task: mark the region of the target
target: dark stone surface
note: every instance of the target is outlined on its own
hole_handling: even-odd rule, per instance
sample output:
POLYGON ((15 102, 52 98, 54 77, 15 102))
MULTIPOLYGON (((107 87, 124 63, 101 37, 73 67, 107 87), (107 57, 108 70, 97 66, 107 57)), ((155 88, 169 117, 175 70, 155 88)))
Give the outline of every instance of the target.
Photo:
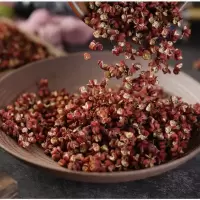
POLYGON ((18 185, 20 194, 20 198, 200 198, 200 192, 199 188, 200 184, 200 156, 198 156, 181 167, 175 170, 157 177, 152 178, 144 180, 126 183, 114 184, 97 184, 81 183, 69 181, 54 177, 50 174, 45 174, 38 169, 33 168, 17 160, 5 152, 0 151, 0 157, 1 161, 0 166, 0 171, 5 171, 15 179, 18 181, 18 185))
MULTIPOLYGON (((49 174, 45 174, 38 169, 29 166, 15 159, 15 158, 0 150, 0 171, 5 171, 18 181, 21 198, 200 198, 200 154, 184 165, 177 169, 157 177, 144 180, 126 183, 114 184, 90 184, 74 182, 56 178, 49 174)), ((192 37, 189 42, 178 45, 182 48, 184 56, 184 71, 200 82, 200 71, 192 70, 192 62, 196 59, 200 58, 200 39, 198 39, 199 32, 200 32, 194 24, 192 37)), ((84 47, 75 47, 68 50, 72 51, 70 52, 84 50, 84 47)))

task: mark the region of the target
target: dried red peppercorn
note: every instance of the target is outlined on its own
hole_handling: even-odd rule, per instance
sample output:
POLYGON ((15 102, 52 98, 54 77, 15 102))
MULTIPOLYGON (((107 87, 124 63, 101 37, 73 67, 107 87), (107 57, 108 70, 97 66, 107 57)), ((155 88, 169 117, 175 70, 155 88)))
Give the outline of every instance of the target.
MULTIPOLYGON (((179 37, 177 32, 169 29, 168 25, 171 23, 179 25, 180 17, 175 3, 167 2, 153 2, 149 3, 139 2, 124 2, 108 3, 92 2, 88 4, 92 11, 85 20, 95 29, 94 36, 108 38, 117 43, 112 51, 115 56, 125 52, 125 58, 134 60, 134 56, 140 56, 149 61, 155 53, 155 59, 149 62, 149 70, 141 72, 138 76, 132 77, 134 73, 143 67, 138 63, 133 63, 131 67, 127 66, 124 60, 111 66, 99 59, 98 66, 107 73, 103 81, 89 80, 87 86, 81 86, 78 94, 69 94, 64 90, 50 92, 48 81, 44 79, 40 81, 38 93, 24 93, 11 105, 0 111, 0 118, 2 122, 1 129, 9 135, 16 138, 20 146, 25 148, 35 142, 41 146, 46 154, 52 157, 58 164, 71 170, 90 172, 105 172, 135 170, 152 167, 183 156, 195 127, 198 126, 198 116, 200 112, 200 104, 190 105, 182 101, 179 97, 166 95, 157 84, 156 71, 161 70, 165 73, 170 73, 167 62, 170 57, 178 60, 182 58, 180 50, 174 48, 173 44, 179 37), (108 82, 110 77, 122 78, 122 83, 119 88, 108 88, 108 82), (135 50, 130 43, 126 41, 128 35, 139 47, 135 50), (162 22, 163 16, 167 17, 169 13, 173 17, 162 22), (134 25, 135 30, 130 29, 134 25), (144 41, 148 41, 147 45, 144 41)), ((102 51, 103 47, 99 42, 92 41, 89 49, 102 51)), ((174 67, 174 74, 178 73, 183 64, 179 63, 174 67)), ((184 27, 184 35, 189 35, 189 30, 184 27)), ((89 56, 85 53, 86 61, 89 56)))
MULTIPOLYGON (((39 90, 37 94, 33 93, 27 93, 20 95, 18 99, 11 105, 0 111, 0 118, 2 122, 1 129, 9 135, 17 139, 19 145, 25 148, 34 143, 36 143, 41 146, 46 154, 52 157, 60 166, 65 167, 71 170, 80 170, 90 172, 107 172, 140 169, 151 167, 165 163, 172 159, 178 158, 183 156, 189 142, 194 126, 198 123, 197 118, 200 108, 199 104, 192 106, 184 102, 179 98, 175 96, 166 96, 159 86, 151 85, 149 82, 144 94, 144 96, 138 95, 144 88, 138 86, 138 90, 131 89, 128 93, 122 87, 115 89, 108 88, 106 84, 103 85, 95 80, 89 81, 88 87, 81 87, 79 95, 68 94, 65 90, 55 91, 50 91, 47 79, 41 79, 39 86, 39 90), (127 94, 130 98, 126 98, 127 94)), ((137 77, 137 83, 144 79, 145 73, 137 77)), ((127 77, 126 81, 131 82, 136 80, 127 77)))
POLYGON ((84 53, 84 59, 87 60, 91 59, 91 55, 88 53, 84 53))
MULTIPOLYGON (((105 38, 111 41, 113 45, 112 53, 118 56, 123 53, 126 59, 134 60, 136 56, 140 56, 144 59, 149 61, 153 60, 154 65, 149 65, 151 71, 157 72, 159 70, 163 70, 164 73, 171 73, 168 67, 169 60, 173 59, 178 60, 182 60, 182 55, 179 49, 175 48, 174 44, 179 40, 189 36, 191 32, 188 27, 182 25, 182 21, 181 14, 178 7, 180 5, 176 2, 105 2, 102 3, 90 2, 88 7, 89 13, 84 20, 87 25, 94 29, 94 38, 105 38)), ((92 50, 102 50, 103 48, 98 42, 93 40, 88 47, 92 50), (99 44, 102 48, 98 48, 99 44)), ((179 69, 175 68, 174 73, 178 75, 179 69)), ((110 77, 117 76, 116 72, 110 77)), ((111 65, 108 69, 103 69, 109 72, 111 65)))

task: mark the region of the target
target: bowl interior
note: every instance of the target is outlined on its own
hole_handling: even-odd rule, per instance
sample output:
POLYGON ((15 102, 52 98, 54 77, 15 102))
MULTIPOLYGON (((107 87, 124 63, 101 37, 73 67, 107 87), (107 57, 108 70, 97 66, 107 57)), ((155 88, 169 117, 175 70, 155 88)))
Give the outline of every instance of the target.
MULTIPOLYGON (((74 54, 67 57, 64 57, 46 60, 33 63, 10 73, 3 77, 0 81, 0 108, 1 108, 10 103, 22 92, 27 92, 36 91, 36 84, 41 78, 45 78, 49 79, 49 85, 52 90, 65 88, 70 92, 74 92, 81 86, 87 84, 89 79, 96 79, 101 80, 103 74, 97 65, 97 60, 103 60, 108 63, 115 63, 121 59, 120 57, 112 56, 110 52, 104 52, 100 53, 92 53, 92 59, 88 61, 83 60, 83 53, 74 54)), ((26 150, 19 147, 13 139, 1 132, 0 137, 0 146, 7 151, 18 158, 29 163, 43 168, 63 177, 70 179, 81 181, 96 182, 119 182, 141 179, 159 174, 174 168, 185 162, 198 153, 200 141, 199 134, 195 134, 191 141, 190 147, 186 156, 177 160, 153 168, 141 170, 124 172, 104 173, 87 173, 70 171, 61 167, 55 162, 45 155, 39 147, 33 146, 26 150)), ((166 92, 180 96, 186 101, 190 103, 198 102, 200 98, 200 88, 199 83, 194 80, 190 77, 183 73, 175 77, 175 75, 164 75, 160 72, 159 77, 160 85, 164 88, 166 92)), ((133 62, 140 62, 146 69, 147 65, 143 60, 137 59, 133 62)), ((115 81, 111 81, 111 86, 115 86, 119 82, 115 81)), ((128 60, 127 63, 132 64, 128 60)))

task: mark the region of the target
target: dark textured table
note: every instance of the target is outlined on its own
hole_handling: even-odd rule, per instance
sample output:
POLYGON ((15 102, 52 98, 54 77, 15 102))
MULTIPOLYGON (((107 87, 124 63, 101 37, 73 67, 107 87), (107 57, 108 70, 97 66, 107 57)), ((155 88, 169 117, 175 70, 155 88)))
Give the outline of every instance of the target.
MULTIPOLYGON (((50 174, 45 174, 38 169, 29 166, 14 158, 4 151, 0 150, 0 171, 5 171, 18 181, 20 193, 20 198, 200 198, 200 154, 184 165, 175 170, 169 172, 160 176, 144 180, 126 183, 114 184, 92 184, 73 182, 54 177, 50 174)), ((200 31, 198 25, 193 27, 193 32, 192 37, 189 42, 180 45, 184 54, 184 71, 200 82, 200 71, 192 70, 192 63, 195 59, 200 58, 200 39, 198 39, 200 31)), ((70 51, 82 50, 85 48, 71 48, 70 51)))

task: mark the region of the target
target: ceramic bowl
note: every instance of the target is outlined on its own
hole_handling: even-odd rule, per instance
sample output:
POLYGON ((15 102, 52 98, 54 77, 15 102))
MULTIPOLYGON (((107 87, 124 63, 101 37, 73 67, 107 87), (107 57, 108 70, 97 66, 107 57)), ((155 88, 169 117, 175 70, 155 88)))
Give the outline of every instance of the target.
MULTIPOLYGON (((4 76, 0 81, 0 106, 1 108, 10 103, 16 98, 16 96, 23 92, 32 91, 36 91, 36 82, 42 78, 49 78, 50 89, 58 89, 65 88, 70 92, 74 92, 81 86, 86 84, 89 79, 95 79, 93 78, 102 79, 102 73, 96 64, 98 59, 103 59, 105 62, 112 63, 119 61, 119 57, 114 56, 109 52, 97 53, 92 53, 92 59, 87 61, 83 60, 83 53, 73 54, 66 57, 45 60, 33 63, 19 69, 11 72, 4 76)), ((43 153, 43 150, 36 146, 32 146, 26 150, 19 147, 15 141, 2 132, 0 134, 0 147, 6 151, 19 159, 56 175, 72 180, 88 182, 121 182, 137 180, 158 175, 175 168, 181 165, 196 155, 200 150, 200 141, 199 134, 195 134, 191 140, 187 153, 184 157, 152 168, 124 172, 102 173, 92 173, 71 171, 59 166, 59 165, 43 153)), ((160 85, 164 88, 166 92, 180 96, 186 101, 190 103, 198 102, 200 98, 200 84, 182 72, 178 76, 172 75, 164 75, 160 72, 159 77, 160 85)), ((147 65, 142 59, 141 62, 145 68, 147 65)), ((113 86, 117 84, 115 81, 111 83, 113 86)))

